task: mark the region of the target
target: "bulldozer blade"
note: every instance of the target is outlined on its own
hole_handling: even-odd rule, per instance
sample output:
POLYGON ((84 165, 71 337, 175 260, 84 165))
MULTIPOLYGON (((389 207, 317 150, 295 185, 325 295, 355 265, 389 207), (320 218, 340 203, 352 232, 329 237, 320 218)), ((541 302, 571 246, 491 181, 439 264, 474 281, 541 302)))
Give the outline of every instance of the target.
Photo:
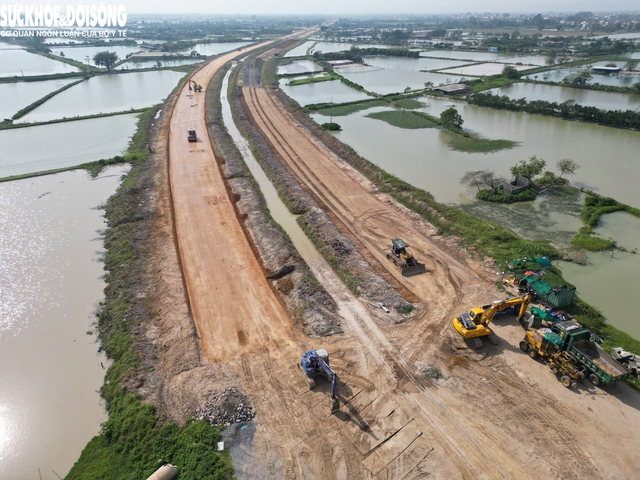
POLYGON ((401 269, 402 276, 407 277, 408 277, 420 274, 426 272, 426 269, 424 264, 417 263, 416 265, 406 267, 401 269))

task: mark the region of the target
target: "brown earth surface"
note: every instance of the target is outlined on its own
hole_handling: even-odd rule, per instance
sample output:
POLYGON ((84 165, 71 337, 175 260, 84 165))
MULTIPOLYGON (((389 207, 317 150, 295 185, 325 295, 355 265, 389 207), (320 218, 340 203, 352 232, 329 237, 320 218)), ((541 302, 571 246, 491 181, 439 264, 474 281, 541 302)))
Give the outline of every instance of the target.
MULTIPOLYGON (((252 117, 284 164, 314 197, 394 278, 428 305, 415 320, 401 325, 388 325, 381 310, 371 311, 348 291, 325 262, 310 266, 317 279, 335 300, 345 333, 321 340, 305 338, 292 324, 281 302, 269 283, 237 216, 206 134, 204 99, 184 88, 179 94, 171 119, 169 143, 169 174, 180 260, 203 355, 223 378, 236 378, 253 402, 258 427, 246 429, 250 451, 242 443, 242 432, 235 430, 238 447, 245 455, 234 463, 240 478, 516 478, 637 478, 640 474, 640 457, 637 447, 640 434, 639 395, 624 383, 606 391, 585 385, 567 391, 544 366, 531 360, 516 347, 523 334, 512 319, 497 322, 495 330, 503 340, 497 348, 486 344, 481 354, 469 350, 453 331, 450 319, 461 310, 501 297, 479 264, 455 258, 433 240, 429 228, 415 228, 410 213, 402 210, 305 131, 264 88, 246 88, 245 97, 252 117), (339 413, 330 416, 326 383, 310 392, 303 374, 296 366, 307 348, 327 348, 340 379, 338 392, 342 405, 339 413), (390 237, 402 236, 414 249, 416 256, 427 264, 428 274, 405 279, 384 258, 390 237), (187 143, 186 129, 194 127, 201 137, 197 143, 187 143)), ((194 75, 194 80, 205 86, 217 69, 235 54, 229 54, 214 60, 194 75)))

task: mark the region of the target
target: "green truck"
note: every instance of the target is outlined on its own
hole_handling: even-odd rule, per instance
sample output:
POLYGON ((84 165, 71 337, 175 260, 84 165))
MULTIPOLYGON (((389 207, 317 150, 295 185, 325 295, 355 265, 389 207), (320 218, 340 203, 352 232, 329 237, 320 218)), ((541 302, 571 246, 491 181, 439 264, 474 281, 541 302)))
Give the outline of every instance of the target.
POLYGON ((585 375, 594 386, 607 385, 623 381, 634 374, 615 360, 593 341, 591 331, 574 321, 565 321, 553 324, 550 329, 561 338, 562 343, 556 346, 558 351, 567 352, 578 367, 585 367, 585 375))

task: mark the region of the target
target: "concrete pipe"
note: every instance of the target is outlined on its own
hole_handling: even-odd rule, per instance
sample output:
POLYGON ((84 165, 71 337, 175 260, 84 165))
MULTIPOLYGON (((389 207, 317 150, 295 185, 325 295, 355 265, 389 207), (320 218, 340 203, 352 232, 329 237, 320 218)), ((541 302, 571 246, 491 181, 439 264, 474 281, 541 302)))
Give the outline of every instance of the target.
POLYGON ((173 465, 169 464, 165 464, 150 476, 149 476, 147 480, 172 480, 177 477, 179 472, 178 468, 173 465))

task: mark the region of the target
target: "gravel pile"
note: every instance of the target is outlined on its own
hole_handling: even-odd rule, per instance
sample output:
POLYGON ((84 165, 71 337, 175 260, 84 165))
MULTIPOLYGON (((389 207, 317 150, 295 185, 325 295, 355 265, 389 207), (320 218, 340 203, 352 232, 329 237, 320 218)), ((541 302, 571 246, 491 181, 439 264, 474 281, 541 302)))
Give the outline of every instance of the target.
POLYGON ((236 387, 230 387, 214 395, 210 400, 205 402, 204 407, 196 412, 196 417, 200 420, 208 418, 211 424, 217 426, 227 426, 236 423, 251 421, 255 417, 255 413, 251 404, 248 396, 236 387))

